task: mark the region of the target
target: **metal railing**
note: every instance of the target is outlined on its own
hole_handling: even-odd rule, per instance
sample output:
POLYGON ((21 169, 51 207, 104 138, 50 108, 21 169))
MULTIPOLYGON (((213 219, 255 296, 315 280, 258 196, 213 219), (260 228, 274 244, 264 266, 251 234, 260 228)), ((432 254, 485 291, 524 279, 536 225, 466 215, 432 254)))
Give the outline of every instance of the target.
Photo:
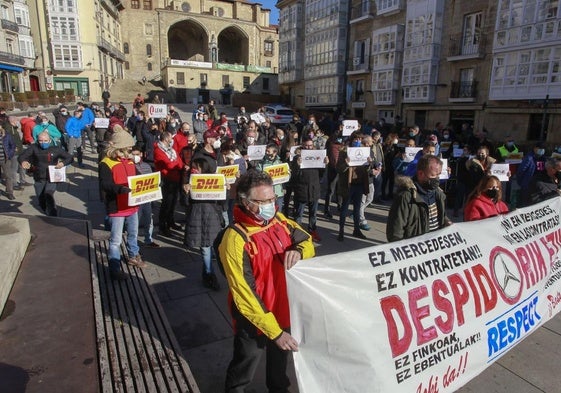
POLYGON ((466 82, 452 81, 451 84, 450 98, 471 98, 475 99, 477 95, 477 81, 466 82))
POLYGON ((0 51, 0 61, 21 65, 25 64, 25 58, 22 56, 7 52, 0 51))
POLYGON ((17 23, 14 22, 6 19, 2 19, 0 20, 2 29, 8 30, 14 32, 19 32, 19 28, 17 24, 17 23))
POLYGON ((478 33, 468 36, 462 34, 458 34, 450 36, 449 56, 473 56, 482 57, 485 53, 485 45, 486 43, 485 36, 480 33, 478 33))

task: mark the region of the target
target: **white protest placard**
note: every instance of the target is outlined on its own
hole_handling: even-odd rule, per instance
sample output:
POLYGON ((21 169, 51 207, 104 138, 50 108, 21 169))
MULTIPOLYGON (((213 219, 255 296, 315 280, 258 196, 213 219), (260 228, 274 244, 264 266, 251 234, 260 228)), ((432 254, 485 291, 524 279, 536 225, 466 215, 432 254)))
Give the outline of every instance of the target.
POLYGON ((351 135, 354 131, 358 130, 358 121, 356 120, 343 120, 343 127, 342 134, 343 136, 347 136, 351 135))
POLYGON ((503 164, 493 163, 490 170, 492 176, 497 176, 500 181, 509 181, 509 175, 508 177, 509 169, 509 164, 503 164))
POLYGON ((265 122, 266 118, 264 117, 266 116, 261 113, 252 113, 250 116, 251 120, 255 121, 257 125, 259 125, 265 122))
POLYGON ((561 224, 559 218, 561 198, 557 197, 505 215, 479 221, 458 223, 422 236, 348 252, 302 260, 286 272, 291 321, 291 334, 299 344, 299 350, 293 354, 300 393, 373 393, 432 392, 447 393, 455 391, 487 368, 558 313, 561 309, 561 224))
POLYGON ((167 106, 166 104, 147 104, 148 116, 148 117, 153 118, 164 118, 168 115, 168 111, 167 106))
POLYGON ((406 155, 405 156, 404 160, 405 162, 409 162, 413 161, 417 153, 421 150, 422 150, 422 147, 406 147, 405 150, 406 155))
POLYGON ((275 165, 268 166, 263 168, 263 171, 267 173, 271 176, 274 185, 285 183, 290 180, 290 169, 288 163, 284 163, 275 165))
POLYGON ((290 148, 289 156, 290 154, 290 160, 291 162, 296 154, 296 150, 298 149, 301 149, 301 146, 299 145, 295 145, 290 148))
POLYGON ((448 164, 448 159, 441 159, 442 163, 442 170, 439 177, 441 180, 445 180, 449 179, 448 164))
POLYGON ((302 149, 300 152, 301 163, 300 166, 301 169, 312 168, 325 168, 325 164, 324 162, 326 155, 326 150, 314 150, 302 149))
POLYGON ((97 118, 97 116, 94 120, 94 127, 97 128, 108 128, 109 126, 109 118, 97 118))
POLYGON ((189 196, 194 200, 225 200, 227 192, 227 184, 225 176, 222 174, 191 174, 189 181, 190 189, 189 196))
POLYGON ((266 151, 266 145, 250 145, 247 152, 249 160, 252 161, 257 161, 263 159, 264 156, 266 151))
POLYGON ((162 199, 162 192, 160 186, 161 179, 159 170, 158 172, 128 177, 128 185, 131 190, 128 197, 128 202, 129 206, 134 206, 162 199))
POLYGON ((370 147, 347 147, 347 155, 350 160, 348 164, 350 166, 360 166, 364 165, 368 163, 368 159, 370 156, 370 147))
POLYGON ((50 182, 55 183, 62 182, 66 182, 66 167, 64 166, 61 168, 57 168, 53 165, 49 165, 48 167, 49 171, 49 176, 50 182))

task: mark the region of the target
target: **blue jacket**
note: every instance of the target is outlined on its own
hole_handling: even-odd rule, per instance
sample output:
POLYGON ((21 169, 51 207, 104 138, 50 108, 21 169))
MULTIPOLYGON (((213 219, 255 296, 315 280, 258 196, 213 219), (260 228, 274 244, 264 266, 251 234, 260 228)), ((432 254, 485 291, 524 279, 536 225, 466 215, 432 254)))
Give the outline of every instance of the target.
POLYGON ((4 151, 6 157, 6 161, 11 160, 14 156, 16 150, 16 146, 13 139, 11 135, 7 133, 5 133, 4 138, 3 136, 2 140, 4 151))
POLYGON ((81 128, 86 128, 87 126, 91 126, 94 122, 95 117, 93 111, 89 108, 85 108, 82 113, 81 120, 83 127, 81 128))
POLYGON ((81 138, 82 132, 83 127, 84 129, 84 124, 80 118, 74 117, 70 117, 72 118, 69 118, 65 125, 66 131, 69 137, 76 138, 81 138))

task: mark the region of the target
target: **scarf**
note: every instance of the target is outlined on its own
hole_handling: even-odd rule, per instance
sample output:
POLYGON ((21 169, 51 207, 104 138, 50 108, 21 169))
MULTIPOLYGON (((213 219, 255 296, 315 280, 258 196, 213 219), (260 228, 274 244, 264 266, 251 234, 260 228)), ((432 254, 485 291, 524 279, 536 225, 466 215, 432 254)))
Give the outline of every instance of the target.
POLYGON ((177 158, 177 154, 173 148, 165 146, 162 141, 160 141, 157 143, 159 148, 167 155, 170 160, 171 161, 175 161, 177 158))

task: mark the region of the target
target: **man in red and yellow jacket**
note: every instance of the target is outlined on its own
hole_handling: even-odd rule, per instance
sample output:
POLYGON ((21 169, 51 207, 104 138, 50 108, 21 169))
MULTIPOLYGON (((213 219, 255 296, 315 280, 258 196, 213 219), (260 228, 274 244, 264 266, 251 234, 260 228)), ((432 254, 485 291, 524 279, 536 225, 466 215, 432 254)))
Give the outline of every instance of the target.
POLYGON ((228 368, 226 379, 226 392, 241 392, 251 383, 262 352, 266 347, 267 365, 267 384, 269 391, 282 392, 287 390, 289 382, 286 372, 288 350, 298 350, 298 342, 289 334, 290 318, 285 272, 301 259, 314 257, 315 252, 310 235, 297 224, 276 211, 275 195, 271 178, 265 172, 250 170, 239 179, 237 190, 237 204, 234 208, 234 220, 236 224, 225 231, 218 249, 219 255, 230 289, 230 307, 234 323, 235 333, 233 358, 228 368))

